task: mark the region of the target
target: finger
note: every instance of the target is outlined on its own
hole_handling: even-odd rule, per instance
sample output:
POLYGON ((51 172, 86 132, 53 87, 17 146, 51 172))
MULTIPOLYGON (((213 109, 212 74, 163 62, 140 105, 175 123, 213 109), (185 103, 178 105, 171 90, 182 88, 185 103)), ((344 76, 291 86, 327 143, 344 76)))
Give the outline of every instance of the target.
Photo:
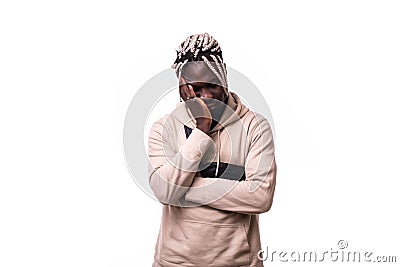
POLYGON ((188 83, 188 87, 187 85, 189 92, 189 96, 192 98, 196 98, 196 95, 193 89, 193 86, 189 84, 188 83))
POLYGON ((184 100, 186 101, 187 96, 183 85, 180 85, 179 87, 180 97, 184 100))
POLYGON ((188 84, 184 78, 182 76, 181 78, 182 80, 185 85, 184 87, 185 89, 186 98, 187 98, 191 99, 196 97, 196 93, 195 95, 192 85, 188 84))
POLYGON ((180 81, 180 83, 179 88, 182 99, 185 101, 190 97, 189 90, 187 86, 186 82, 181 76, 180 81))

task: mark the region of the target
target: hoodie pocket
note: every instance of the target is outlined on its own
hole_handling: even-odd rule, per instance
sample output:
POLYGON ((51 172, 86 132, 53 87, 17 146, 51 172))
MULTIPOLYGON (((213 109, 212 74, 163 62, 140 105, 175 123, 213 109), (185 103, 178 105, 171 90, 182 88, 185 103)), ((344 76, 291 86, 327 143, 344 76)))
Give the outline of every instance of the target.
POLYGON ((248 265, 250 261, 250 250, 246 235, 244 225, 211 223, 179 219, 174 225, 170 225, 165 237, 161 246, 161 258, 167 262, 189 266, 231 266, 248 265))

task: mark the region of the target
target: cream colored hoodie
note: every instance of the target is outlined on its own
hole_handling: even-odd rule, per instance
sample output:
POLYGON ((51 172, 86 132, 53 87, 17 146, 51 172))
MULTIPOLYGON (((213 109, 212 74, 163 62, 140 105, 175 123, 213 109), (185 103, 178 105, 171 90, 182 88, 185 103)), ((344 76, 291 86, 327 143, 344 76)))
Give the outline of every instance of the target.
POLYGON ((230 92, 227 105, 219 123, 207 134, 196 128, 196 122, 184 103, 179 104, 174 111, 155 122, 150 131, 148 146, 149 166, 149 184, 158 200, 163 204, 162 219, 155 251, 153 267, 164 266, 263 266, 263 262, 256 257, 260 249, 259 214, 268 211, 272 204, 275 186, 277 167, 275 162, 273 136, 270 125, 264 117, 248 109, 234 92, 230 92))

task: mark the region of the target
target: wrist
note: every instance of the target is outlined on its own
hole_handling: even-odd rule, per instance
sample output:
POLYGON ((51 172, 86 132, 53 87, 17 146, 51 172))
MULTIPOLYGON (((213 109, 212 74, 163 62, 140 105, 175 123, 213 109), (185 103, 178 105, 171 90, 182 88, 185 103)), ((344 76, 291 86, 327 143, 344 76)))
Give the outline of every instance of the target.
POLYGON ((199 125, 195 126, 200 130, 207 134, 209 130, 210 126, 208 125, 197 124, 199 125))

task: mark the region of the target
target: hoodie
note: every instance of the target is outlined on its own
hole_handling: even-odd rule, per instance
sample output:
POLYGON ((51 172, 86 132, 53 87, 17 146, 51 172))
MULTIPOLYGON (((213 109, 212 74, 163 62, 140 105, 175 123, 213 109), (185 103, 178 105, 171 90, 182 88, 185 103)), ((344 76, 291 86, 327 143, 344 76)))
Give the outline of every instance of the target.
POLYGON ((149 184, 156 197, 163 205, 161 223, 155 248, 153 267, 166 266, 263 266, 263 262, 258 257, 258 253, 261 249, 259 225, 259 214, 267 212, 272 204, 275 188, 277 168, 275 158, 272 130, 266 118, 246 107, 235 93, 229 92, 227 105, 218 124, 207 134, 196 128, 196 121, 184 103, 178 104, 176 109, 170 114, 164 116, 154 123, 150 131, 148 143, 148 178, 149 184))

